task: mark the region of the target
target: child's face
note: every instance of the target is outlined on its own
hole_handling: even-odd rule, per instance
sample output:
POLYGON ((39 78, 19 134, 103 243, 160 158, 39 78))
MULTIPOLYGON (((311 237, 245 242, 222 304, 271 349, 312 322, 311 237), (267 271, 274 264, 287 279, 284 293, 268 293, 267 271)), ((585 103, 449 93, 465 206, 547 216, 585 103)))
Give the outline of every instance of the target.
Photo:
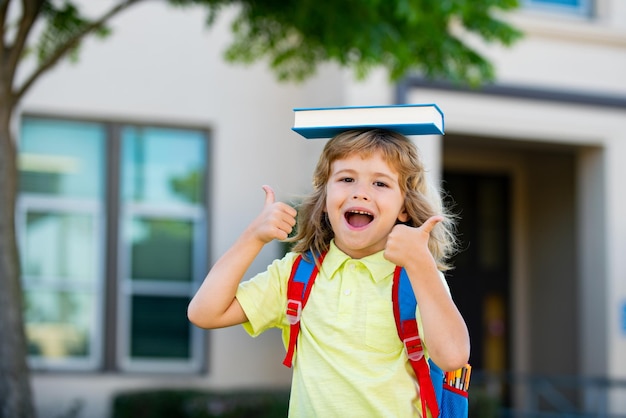
POLYGON ((384 160, 380 152, 375 152, 367 157, 356 154, 334 161, 331 165, 331 170, 326 189, 327 194, 326 209, 335 237, 337 247, 353 258, 362 258, 384 249, 388 235, 398 221, 405 222, 409 219, 404 206, 404 196, 399 185, 397 172, 384 160))

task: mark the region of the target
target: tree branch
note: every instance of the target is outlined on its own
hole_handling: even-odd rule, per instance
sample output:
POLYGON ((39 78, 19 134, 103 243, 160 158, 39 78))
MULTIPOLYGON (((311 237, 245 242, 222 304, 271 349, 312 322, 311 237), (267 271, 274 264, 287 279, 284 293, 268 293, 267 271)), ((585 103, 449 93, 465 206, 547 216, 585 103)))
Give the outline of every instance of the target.
POLYGON ((6 52, 5 45, 5 28, 6 22, 5 22, 8 6, 9 0, 2 0, 0 4, 0 32, 1 36, 0 37, 0 62, 4 62, 4 57, 6 52))
POLYGON ((21 86, 12 93, 13 102, 17 103, 25 93, 41 75, 53 67, 62 58, 70 51, 77 46, 84 37, 90 33, 102 27, 108 21, 115 16, 129 7, 145 0, 128 0, 113 7, 99 18, 95 20, 78 32, 63 45, 60 47, 35 69, 21 86))
POLYGON ((4 52, 5 42, 4 36, 5 30, 5 26, 6 22, 5 21, 8 8, 8 7, 10 0, 1 0, 0 3, 0 32, 2 35, 0 38, 0 48, 1 48, 0 52, 4 52))
POLYGON ((13 45, 8 46, 6 50, 8 53, 8 60, 6 69, 9 80, 13 80, 17 66, 22 56, 23 51, 32 28, 38 17, 44 2, 43 0, 22 0, 22 17, 19 21, 19 25, 13 45))

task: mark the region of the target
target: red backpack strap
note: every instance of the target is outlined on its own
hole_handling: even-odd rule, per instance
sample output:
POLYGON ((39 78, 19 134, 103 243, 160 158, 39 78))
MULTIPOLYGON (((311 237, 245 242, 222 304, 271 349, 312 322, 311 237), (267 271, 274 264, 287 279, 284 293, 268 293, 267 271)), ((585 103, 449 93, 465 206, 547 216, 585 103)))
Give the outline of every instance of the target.
POLYGON ((317 276, 319 267, 324 259, 325 253, 320 255, 316 261, 311 251, 308 251, 306 259, 301 253, 296 259, 293 264, 287 287, 287 301, 286 314, 290 327, 289 341, 286 355, 283 364, 288 367, 292 367, 292 362, 300 329, 300 320, 303 309, 309 297, 312 287, 317 276))
POLYGON ((432 418, 439 417, 439 409, 436 395, 430 374, 430 370, 426 360, 415 314, 417 306, 417 304, 412 287, 405 270, 400 267, 396 267, 394 274, 394 278, 392 292, 392 297, 394 316, 398 333, 400 340, 404 343, 406 352, 419 384, 422 409, 422 416, 427 418, 426 409, 430 410, 432 418))

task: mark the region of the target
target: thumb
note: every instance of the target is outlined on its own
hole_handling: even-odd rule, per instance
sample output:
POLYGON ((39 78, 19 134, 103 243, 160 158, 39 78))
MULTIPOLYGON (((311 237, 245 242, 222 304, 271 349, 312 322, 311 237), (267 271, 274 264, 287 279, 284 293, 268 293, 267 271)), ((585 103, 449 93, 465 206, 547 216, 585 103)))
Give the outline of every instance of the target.
POLYGON ((433 229, 439 222, 443 221, 443 217, 439 215, 437 215, 429 218, 421 225, 420 229, 429 234, 430 234, 433 229))
POLYGON ((265 192, 265 199, 264 206, 266 207, 274 203, 275 201, 275 194, 272 188, 268 185, 263 185, 262 187, 265 192))

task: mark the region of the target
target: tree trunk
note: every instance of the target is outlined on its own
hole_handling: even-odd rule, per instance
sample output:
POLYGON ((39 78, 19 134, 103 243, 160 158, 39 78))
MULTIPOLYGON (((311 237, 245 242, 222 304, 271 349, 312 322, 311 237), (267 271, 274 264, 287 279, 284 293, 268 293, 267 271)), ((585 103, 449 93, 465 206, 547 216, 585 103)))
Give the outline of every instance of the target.
POLYGON ((10 125, 10 105, 0 97, 0 418, 29 418, 35 416, 28 368, 26 360, 26 342, 23 319, 23 299, 20 278, 20 267, 15 229, 15 209, 17 182, 17 170, 16 145, 12 137, 10 125))

